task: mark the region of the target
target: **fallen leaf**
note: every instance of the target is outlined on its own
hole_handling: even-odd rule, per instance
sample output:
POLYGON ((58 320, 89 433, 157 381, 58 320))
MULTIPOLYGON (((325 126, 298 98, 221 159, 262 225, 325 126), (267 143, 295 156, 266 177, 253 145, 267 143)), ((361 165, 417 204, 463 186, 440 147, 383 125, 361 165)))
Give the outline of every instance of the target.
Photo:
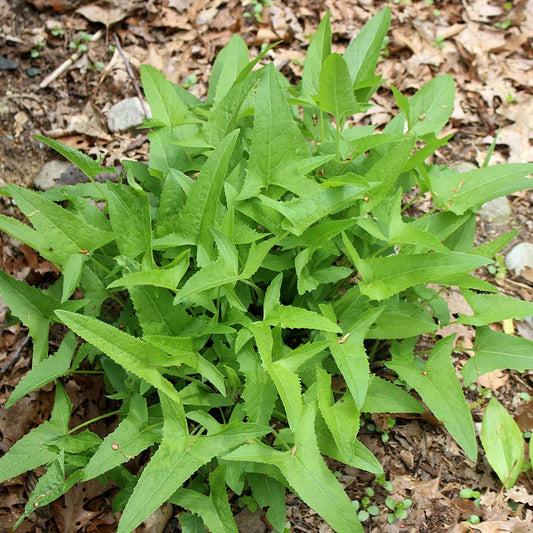
POLYGON ((504 373, 502 370, 496 370, 480 376, 476 381, 476 384, 494 391, 500 388, 508 381, 509 375, 504 373))

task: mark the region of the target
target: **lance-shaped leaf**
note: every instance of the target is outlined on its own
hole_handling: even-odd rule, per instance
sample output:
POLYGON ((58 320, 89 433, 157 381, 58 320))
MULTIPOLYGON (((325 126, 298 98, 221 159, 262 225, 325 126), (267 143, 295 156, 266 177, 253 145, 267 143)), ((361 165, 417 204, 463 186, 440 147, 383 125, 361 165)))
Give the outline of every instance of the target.
POLYGON ((21 380, 11 394, 5 405, 6 409, 10 407, 30 392, 40 388, 56 378, 67 374, 70 370, 72 357, 77 345, 76 339, 71 331, 65 337, 56 353, 50 356, 41 362, 34 364, 32 368, 21 380))
POLYGON ((450 433, 472 461, 477 461, 477 446, 473 421, 450 357, 453 343, 454 336, 449 336, 436 343, 426 363, 424 371, 420 370, 414 363, 412 354, 406 353, 396 356, 386 365, 396 372, 400 378, 406 382, 419 393, 425 403, 438 419, 443 422, 450 433))
POLYGON ((370 309, 362 314, 356 322, 344 336, 338 339, 335 338, 330 345, 330 350, 337 365, 355 402, 356 407, 360 411, 364 403, 370 377, 370 371, 368 359, 364 345, 364 340, 368 330, 382 312, 384 307, 370 309))
POLYGON ((466 300, 474 312, 473 316, 462 314, 458 316, 457 322, 461 324, 465 324, 477 326, 482 326, 512 318, 522 319, 533 314, 533 302, 529 302, 510 297, 502 294, 478 294, 464 289, 462 292, 466 300))
POLYGON ((153 122, 157 121, 157 125, 165 125, 170 127, 177 126, 185 121, 187 114, 187 109, 177 95, 174 84, 168 80, 163 74, 153 67, 148 65, 142 65, 140 69, 141 78, 144 92, 149 104, 153 122))
POLYGON ((37 140, 49 146, 55 150, 76 166, 89 177, 91 178, 102 172, 114 172, 116 168, 106 168, 101 165, 100 162, 83 153, 78 150, 56 140, 38 135, 33 135, 37 140))
POLYGON ((225 466, 219 466, 214 471, 209 474, 209 482, 210 492, 208 496, 194 490, 181 488, 176 491, 169 500, 169 502, 189 510, 201 517, 211 533, 238 533, 238 529, 232 514, 227 495, 225 479, 225 474, 226 470, 225 466))
POLYGON ((214 227, 216 210, 223 188, 224 180, 228 172, 229 163, 236 144, 239 132, 234 131, 229 134, 219 143, 214 151, 210 154, 192 188, 184 206, 181 224, 184 232, 190 237, 191 243, 198 244, 202 238, 212 243, 212 238, 208 228, 214 227))
POLYGON ((278 467, 288 483, 300 498, 325 519, 332 528, 339 533, 363 533, 362 527, 358 519, 356 509, 323 460, 317 445, 315 434, 314 421, 316 414, 316 404, 306 404, 301 421, 295 435, 295 446, 290 450, 284 452, 273 449, 263 444, 246 444, 234 451, 224 456, 224 460, 239 461, 247 461, 270 464, 278 467))
POLYGON ((247 45, 240 35, 234 34, 227 45, 218 53, 210 73, 209 86, 206 102, 216 104, 228 93, 239 74, 246 66, 249 61, 249 53, 247 45))
POLYGON ((331 47, 332 33, 330 20, 331 16, 329 10, 321 21, 315 33, 308 49, 302 73, 301 90, 300 98, 314 105, 313 96, 317 94, 319 90, 319 82, 322 65, 324 61, 331 53, 331 47))
POLYGON ((169 381, 165 379, 156 365, 165 365, 168 360, 169 356, 156 347, 126 333, 117 328, 96 319, 65 311, 57 311, 56 313, 60 320, 77 334, 93 345, 98 348, 126 370, 141 378, 172 399, 178 404, 181 404, 177 391, 169 381))
POLYGON ((280 481, 262 473, 257 473, 247 472, 246 477, 252 491, 253 496, 258 505, 262 508, 269 507, 266 514, 268 520, 277 531, 283 531, 287 521, 287 511, 285 502, 286 490, 285 485, 280 481))
POLYGON ((461 278, 457 277, 457 273, 467 273, 489 262, 486 258, 458 252, 443 253, 439 252, 427 254, 401 254, 385 257, 379 257, 364 259, 359 258, 352 246, 350 257, 363 277, 363 281, 359 283, 361 293, 375 300, 384 300, 410 287, 423 283, 462 284, 466 282, 461 278))
POLYGON ((151 226, 149 200, 147 194, 142 191, 137 191, 125 186, 108 182, 107 187, 109 214, 116 242, 121 253, 131 258, 135 258, 141 254, 151 255, 151 226))
POLYGON ((424 407, 413 397, 403 389, 389 381, 378 377, 376 375, 372 375, 370 380, 368 389, 364 404, 361 411, 367 413, 421 413, 425 412, 424 407))
POLYGON ((474 343, 475 355, 469 359, 463 368, 462 372, 464 377, 465 386, 469 385, 482 375, 497 369, 513 369, 523 372, 524 370, 533 368, 533 341, 528 339, 495 331, 488 327, 478 327, 476 333, 476 338, 474 343))
POLYGON ((331 387, 331 376, 325 371, 319 368, 317 372, 316 384, 319 410, 334 440, 340 455, 345 463, 374 473, 379 476, 383 471, 381 465, 370 451, 356 439, 359 428, 359 411, 352 397, 348 394, 335 403, 331 387))
POLYGON ((48 353, 48 332, 50 323, 55 321, 54 311, 60 309, 66 309, 75 311, 84 305, 85 301, 79 300, 68 301, 62 304, 57 300, 40 290, 29 285, 24 281, 19 281, 12 278, 0 269, 0 293, 6 304, 11 310, 29 329, 29 333, 33 340, 33 358, 34 364, 38 364, 45 359, 48 353))
POLYGON ((489 462, 501 481, 508 490, 513 486, 522 469, 524 450, 524 442, 521 430, 512 417, 495 397, 492 397, 484 413, 481 432, 481 441, 489 462))
POLYGON ((103 246, 113 240, 114 236, 112 232, 105 231, 90 225, 76 215, 42 196, 39 193, 9 184, 8 190, 20 208, 24 212, 38 232, 43 243, 53 249, 55 255, 62 263, 67 261, 71 255, 87 251, 91 252, 103 246))
POLYGON ((288 159, 292 160, 307 157, 308 151, 304 139, 293 118, 291 108, 287 103, 284 90, 281 86, 278 73, 272 63, 266 68, 258 86, 255 105, 254 124, 250 144, 250 154, 246 171, 246 177, 243 189, 237 198, 241 200, 256 196, 262 188, 275 184, 291 190, 290 182, 295 173, 287 163, 288 159))
POLYGON ((57 382, 55 401, 50 420, 45 422, 17 441, 0 459, 0 483, 8 479, 53 461, 59 452, 58 448, 50 447, 51 442, 68 432, 68 423, 72 406, 66 393, 61 384, 57 382))
POLYGON ((83 469, 84 480, 93 479, 129 460, 130 457, 134 457, 160 439, 160 428, 149 425, 146 399, 135 393, 130 399, 130 404, 128 413, 113 432, 106 436, 83 469))
POLYGON ((339 129, 347 117, 357 112, 359 108, 353 92, 352 83, 346 62, 340 54, 333 53, 324 60, 320 74, 319 89, 317 99, 320 110, 331 114, 335 116, 339 129))
POLYGON ((390 9, 386 7, 371 18, 363 27, 345 50, 343 56, 348 68, 349 73, 355 87, 361 83, 374 77, 377 63, 379 59, 385 37, 390 25, 390 9))
POLYGON ((453 79, 451 75, 436 76, 418 90, 415 94, 409 101, 407 118, 410 131, 416 133, 419 137, 430 133, 437 135, 448 120, 453 110, 453 106, 455 93, 455 87, 453 79))
POLYGON ((160 396, 164 420, 162 441, 158 449, 144 469, 123 513, 118 529, 118 533, 129 533, 180 488, 183 483, 203 465, 209 462, 212 458, 223 454, 246 441, 266 434, 270 428, 253 424, 246 424, 238 421, 225 425, 219 425, 217 431, 209 432, 207 436, 186 436, 182 430, 184 420, 181 408, 177 409, 175 404, 164 396, 160 396))

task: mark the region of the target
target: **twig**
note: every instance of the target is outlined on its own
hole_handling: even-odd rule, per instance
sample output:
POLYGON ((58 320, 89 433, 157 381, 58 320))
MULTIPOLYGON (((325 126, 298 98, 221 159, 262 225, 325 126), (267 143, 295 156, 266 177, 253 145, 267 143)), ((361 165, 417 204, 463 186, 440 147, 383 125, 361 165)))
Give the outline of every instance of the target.
MULTIPOLYGON (((41 89, 45 88, 73 65, 85 52, 79 49, 73 54, 47 77, 40 83, 39 88, 41 89)), ((90 38, 90 42, 94 42, 100 39, 104 34, 104 30, 99 30, 90 38)))
POLYGON ((150 114, 146 106, 144 101, 139 87, 131 68, 129 61, 122 48, 118 39, 117 35, 114 33, 113 35, 116 46, 123 60, 128 74, 133 84, 136 93, 143 109, 144 114, 146 119, 150 119, 150 114))
POLYGON ((23 341, 13 354, 5 364, 0 370, 0 376, 6 373, 11 367, 17 361, 20 356, 22 351, 28 342, 30 338, 30 334, 27 334, 23 341))

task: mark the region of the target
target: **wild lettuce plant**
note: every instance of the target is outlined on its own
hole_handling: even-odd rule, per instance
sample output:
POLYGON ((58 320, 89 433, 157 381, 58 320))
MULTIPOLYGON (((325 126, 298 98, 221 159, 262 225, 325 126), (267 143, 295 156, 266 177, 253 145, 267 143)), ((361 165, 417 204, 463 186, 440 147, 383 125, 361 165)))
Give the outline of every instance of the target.
POLYGON ((533 368, 533 342, 490 330, 489 323, 533 314, 533 304, 509 298, 471 272, 488 263, 516 231, 474 248, 476 210, 484 202, 531 186, 532 164, 511 164, 486 167, 462 173, 426 161, 449 137, 437 137, 453 111, 454 85, 451 76, 437 76, 409 98, 394 90, 399 112, 381 132, 348 119, 371 108, 370 98, 384 81, 374 73, 391 18, 388 8, 374 16, 342 54, 331 53, 330 15, 325 15, 309 47, 300 84, 292 86, 272 64, 261 65, 265 53, 251 61, 244 40, 235 35, 214 62, 206 101, 201 101, 148 65, 141 68, 142 84, 153 115, 146 123, 150 145, 149 162, 124 161, 120 182, 100 184, 92 179, 105 169, 97 161, 54 140, 38 137, 83 170, 93 181, 41 193, 10 185, 3 191, 13 199, 32 225, 0 214, 0 229, 32 247, 62 271, 58 281, 44 291, 0 273, 0 292, 13 313, 28 327, 33 343, 33 367, 13 391, 6 407, 54 379, 57 387, 52 418, 16 442, 0 462, 0 481, 44 465, 47 472, 40 478, 21 519, 65 493, 74 483, 94 478, 114 480, 121 489, 114 508, 123 511, 118 533, 130 532, 166 500, 193 513, 184 515, 216 533, 237 532, 226 493, 251 491, 276 531, 285 531, 285 491, 293 491, 340 533, 362 532, 356 509, 324 461, 325 456, 381 476, 383 466, 357 438, 362 413, 418 413, 430 409, 474 462, 478 450, 472 417, 452 362, 454 336, 436 340, 435 331, 452 320, 441 289, 459 286, 475 315, 457 317, 456 322, 477 327, 474 354, 463 368, 464 385, 497 368, 533 368), (103 440, 89 429, 69 428, 71 403, 60 381, 87 359, 104 372, 109 396, 121 402, 118 427, 103 440), (422 216, 408 215, 405 193, 430 193, 434 207, 422 216), (55 354, 48 351, 48 330, 56 322, 70 329, 55 354), (131 473, 124 464, 149 448, 152 455, 139 473, 131 473), (434 344, 424 359, 414 354, 415 342, 423 335, 434 344))

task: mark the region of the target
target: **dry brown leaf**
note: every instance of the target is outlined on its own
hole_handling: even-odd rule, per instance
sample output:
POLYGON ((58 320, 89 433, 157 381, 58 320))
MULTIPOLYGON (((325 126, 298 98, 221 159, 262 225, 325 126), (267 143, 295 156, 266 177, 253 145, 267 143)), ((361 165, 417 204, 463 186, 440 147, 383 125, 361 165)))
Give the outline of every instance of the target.
POLYGON ((99 5, 93 3, 80 7, 76 12, 92 22, 103 24, 108 27, 122 20, 134 12, 141 7, 141 3, 137 1, 114 0, 113 2, 103 2, 99 5))
POLYGON ((519 427, 521 431, 533 431, 533 399, 520 407, 518 412, 514 418, 519 427))
POLYGON ((509 520, 499 520, 483 522, 472 526, 472 531, 483 533, 533 533, 533 525, 524 521, 515 519, 511 519, 509 520))
POLYGON ((505 491, 504 495, 507 500, 511 500, 515 502, 527 504, 533 507, 533 495, 528 492, 524 487, 519 486, 515 486, 505 491))
POLYGON ((480 377, 476 380, 476 384, 484 387, 494 391, 502 387, 509 380, 509 375, 505 373, 501 370, 494 370, 496 371, 489 372, 480 377))

